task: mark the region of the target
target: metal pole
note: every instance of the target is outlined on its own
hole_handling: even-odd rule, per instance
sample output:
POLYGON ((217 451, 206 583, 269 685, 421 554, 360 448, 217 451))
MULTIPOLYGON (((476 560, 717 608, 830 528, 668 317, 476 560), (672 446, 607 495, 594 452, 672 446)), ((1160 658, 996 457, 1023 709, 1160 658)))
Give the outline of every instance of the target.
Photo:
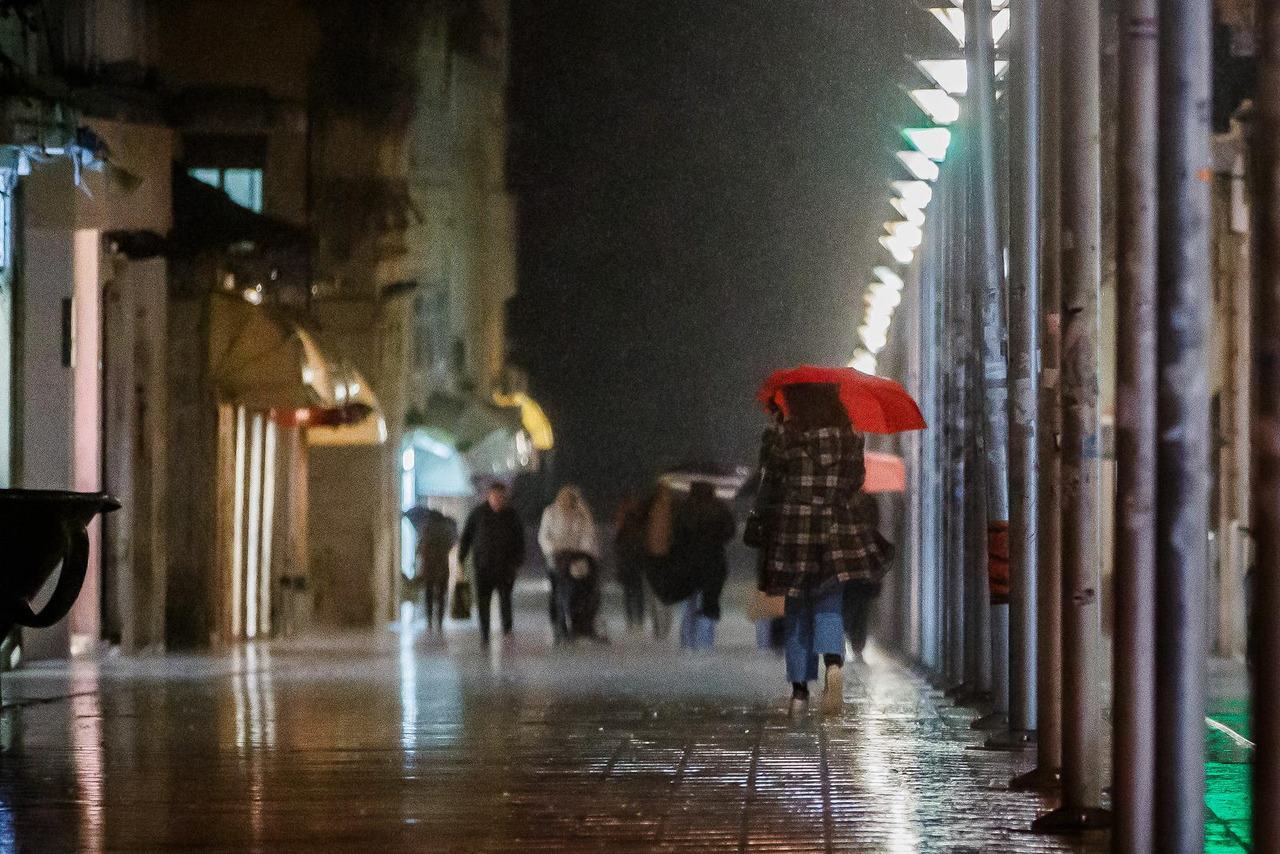
POLYGON ((1252 511, 1255 558, 1251 630, 1252 648, 1252 733, 1256 744, 1253 765, 1253 842, 1256 851, 1280 851, 1280 620, 1275 619, 1280 610, 1280 0, 1257 0, 1257 93, 1250 132, 1253 233, 1253 433, 1252 511))
MULTIPOLYGON (((949 249, 950 272, 947 294, 947 318, 951 382, 949 386, 948 441, 949 473, 947 518, 950 526, 948 541, 948 592, 949 596, 948 647, 954 689, 962 692, 972 688, 970 637, 968 613, 969 585, 966 575, 966 522, 967 476, 966 441, 969 430, 968 412, 966 401, 968 384, 967 357, 970 337, 967 290, 964 286, 965 246, 963 240, 952 240, 949 249)), ((957 160, 946 185, 948 216, 955 229, 965 222, 963 163, 957 160)), ((958 132, 954 145, 961 140, 958 132)))
MULTIPOLYGON (((974 192, 972 226, 974 254, 971 260, 974 287, 981 306, 981 372, 978 378, 983 396, 983 429, 987 533, 986 566, 993 583, 989 598, 994 608, 1007 608, 1008 536, 1009 510, 1007 381, 1005 295, 1002 246, 1000 237, 995 148, 995 82, 991 0, 972 0, 964 5, 969 86, 966 98, 971 136, 967 150, 974 192)), ((995 713, 1002 718, 1008 709, 1008 644, 999 627, 1006 625, 1006 614, 986 614, 995 713)))
POLYGON ((1155 755, 1155 597, 1156 375, 1157 180, 1158 16, 1157 0, 1127 0, 1121 19, 1118 232, 1116 450, 1117 482, 1114 587, 1112 794, 1114 825, 1111 849, 1119 854, 1146 854, 1154 851, 1153 822, 1155 755))
MULTIPOLYGON (((937 616, 938 574, 941 566, 940 541, 937 535, 941 505, 939 501, 940 473, 939 440, 942 433, 938 410, 939 355, 938 296, 943 287, 944 255, 949 226, 946 216, 934 214, 927 235, 928 247, 922 268, 929 274, 923 278, 919 298, 921 357, 920 371, 921 405, 929 429, 920 434, 920 477, 919 529, 917 534, 921 543, 920 568, 920 660, 934 675, 941 669, 938 653, 939 629, 937 616)), ((933 201, 935 212, 943 209, 943 200, 937 197, 933 201)), ((934 195, 943 191, 939 186, 934 195)))
POLYGON ((1062 445, 1063 690, 1062 807, 1036 820, 1033 828, 1050 833, 1107 825, 1110 815, 1099 807, 1102 785, 1102 763, 1098 747, 1102 740, 1100 644, 1101 637, 1100 576, 1101 541, 1100 426, 1098 386, 1101 213, 1100 160, 1100 13, 1098 0, 1067 0, 1062 7, 1062 32, 1070 34, 1073 56, 1062 64, 1062 364, 1061 391, 1063 422, 1062 445))
POLYGON ((1040 402, 1038 512, 1037 665, 1037 763, 1035 769, 1010 781, 1016 789, 1043 789, 1056 787, 1060 779, 1062 694, 1061 689, 1061 511, 1059 438, 1061 430, 1060 382, 1061 212, 1061 0, 1042 0, 1040 20, 1042 125, 1040 177, 1042 189, 1041 316, 1040 402))
POLYGON ((1009 727, 1015 734, 1036 730, 1037 489, 1038 380, 1040 258, 1039 113, 1039 0, 1024 0, 1012 20, 1012 56, 1009 81, 1011 121, 1011 148, 1009 337, 1012 390, 1009 400, 1009 494, 1010 621, 1009 630, 1009 727))
POLYGON ((1206 590, 1210 455, 1209 386, 1211 283, 1209 271, 1210 193, 1210 83, 1212 67, 1212 0, 1161 0, 1159 54, 1159 196, 1158 415, 1156 535, 1157 595, 1156 694, 1156 849, 1163 854, 1201 852, 1204 844, 1206 641, 1206 590))

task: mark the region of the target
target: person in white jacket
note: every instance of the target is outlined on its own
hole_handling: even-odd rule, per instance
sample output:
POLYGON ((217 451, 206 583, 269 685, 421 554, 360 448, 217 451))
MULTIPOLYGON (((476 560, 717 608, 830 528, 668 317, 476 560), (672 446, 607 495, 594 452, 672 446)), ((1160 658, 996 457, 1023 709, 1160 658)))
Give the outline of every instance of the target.
POLYGON ((556 640, 563 641, 579 635, 597 637, 594 629, 595 613, 598 607, 598 564, 600 553, 595 522, 580 490, 572 485, 561 489, 555 501, 544 511, 537 539, 552 573, 551 616, 556 640))

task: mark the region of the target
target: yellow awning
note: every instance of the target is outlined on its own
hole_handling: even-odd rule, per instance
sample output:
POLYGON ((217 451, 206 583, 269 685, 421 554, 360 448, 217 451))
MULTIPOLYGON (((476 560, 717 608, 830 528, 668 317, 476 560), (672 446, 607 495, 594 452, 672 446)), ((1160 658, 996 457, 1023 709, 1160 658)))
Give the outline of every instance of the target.
POLYGON ((313 338, 296 324, 274 315, 261 306, 250 303, 237 293, 216 293, 211 296, 210 317, 210 372, 220 394, 240 405, 253 408, 288 408, 327 407, 337 405, 330 364, 313 338))
POLYGON ((541 406, 525 392, 517 392, 506 394, 495 392, 493 398, 497 405, 505 407, 519 407, 523 427, 528 433, 535 448, 540 451, 550 451, 554 446, 554 433, 550 422, 541 406))

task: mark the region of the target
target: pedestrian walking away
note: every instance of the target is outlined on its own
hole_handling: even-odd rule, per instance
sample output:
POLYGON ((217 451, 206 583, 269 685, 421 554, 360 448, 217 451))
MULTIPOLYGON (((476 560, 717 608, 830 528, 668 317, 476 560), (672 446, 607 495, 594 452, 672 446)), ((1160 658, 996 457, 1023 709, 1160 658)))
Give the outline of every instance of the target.
MULTIPOLYGON (((859 664, 864 662, 864 653, 868 638, 868 627, 872 608, 882 589, 880 580, 872 581, 855 580, 845 584, 842 605, 843 621, 851 652, 851 659, 859 664)), ((880 532, 880 512, 876 498, 861 489, 857 494, 854 504, 854 510, 871 529, 879 548, 882 561, 887 569, 893 559, 895 548, 880 532)))
POLYGON ((686 602, 681 634, 682 646, 688 649, 710 649, 714 643, 715 628, 720 618, 720 596, 728 574, 728 564, 724 548, 736 533, 736 523, 729 505, 717 497, 713 484, 696 480, 691 486, 690 496, 677 508, 674 520, 672 555, 673 562, 696 579, 696 589, 686 602))
POLYGON ((486 645, 490 639, 490 609, 493 593, 498 595, 503 635, 510 635, 513 629, 512 595, 516 574, 524 559, 525 549, 523 526, 516 512, 509 505, 508 489, 503 483, 495 483, 488 488, 485 502, 473 510, 466 520, 459 546, 459 559, 463 562, 471 555, 475 581, 481 640, 486 645))
POLYGON ((798 713, 808 708, 809 683, 817 679, 819 655, 825 668, 824 708, 834 712, 843 702, 843 660, 845 636, 842 612, 844 587, 848 582, 880 583, 885 567, 873 529, 855 507, 865 474, 863 436, 855 431, 835 383, 794 383, 780 388, 784 421, 770 429, 762 449, 766 456, 747 544, 763 549, 762 584, 765 594, 785 596, 785 657, 787 677, 792 686, 791 712, 798 713))
POLYGON ((450 573, 450 558, 458 537, 457 524, 439 510, 429 509, 418 529, 418 539, 416 559, 417 569, 417 582, 421 590, 424 615, 428 629, 442 630, 446 606, 446 596, 450 573))
POLYGON ((600 554, 594 519, 580 491, 575 486, 565 486, 544 512, 539 529, 539 545, 551 570, 553 611, 553 635, 557 642, 569 641, 577 637, 603 638, 594 625, 599 607, 598 568, 600 554))
POLYGON ((633 498, 623 502, 617 513, 615 528, 614 551, 618 580, 623 589, 627 628, 632 631, 643 629, 645 614, 644 562, 646 555, 647 503, 633 498))

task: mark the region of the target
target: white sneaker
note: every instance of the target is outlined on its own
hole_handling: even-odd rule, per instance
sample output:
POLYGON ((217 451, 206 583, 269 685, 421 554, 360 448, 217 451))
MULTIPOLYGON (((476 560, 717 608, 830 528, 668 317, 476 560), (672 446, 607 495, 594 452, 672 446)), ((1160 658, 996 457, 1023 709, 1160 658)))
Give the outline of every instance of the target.
POLYGON ((824 694, 824 709, 828 711, 839 711, 843 704, 843 670, 841 666, 834 664, 827 666, 824 694))
POLYGON ((790 715, 795 716, 804 715, 808 709, 808 697, 799 697, 793 696, 790 701, 789 710, 790 715))

